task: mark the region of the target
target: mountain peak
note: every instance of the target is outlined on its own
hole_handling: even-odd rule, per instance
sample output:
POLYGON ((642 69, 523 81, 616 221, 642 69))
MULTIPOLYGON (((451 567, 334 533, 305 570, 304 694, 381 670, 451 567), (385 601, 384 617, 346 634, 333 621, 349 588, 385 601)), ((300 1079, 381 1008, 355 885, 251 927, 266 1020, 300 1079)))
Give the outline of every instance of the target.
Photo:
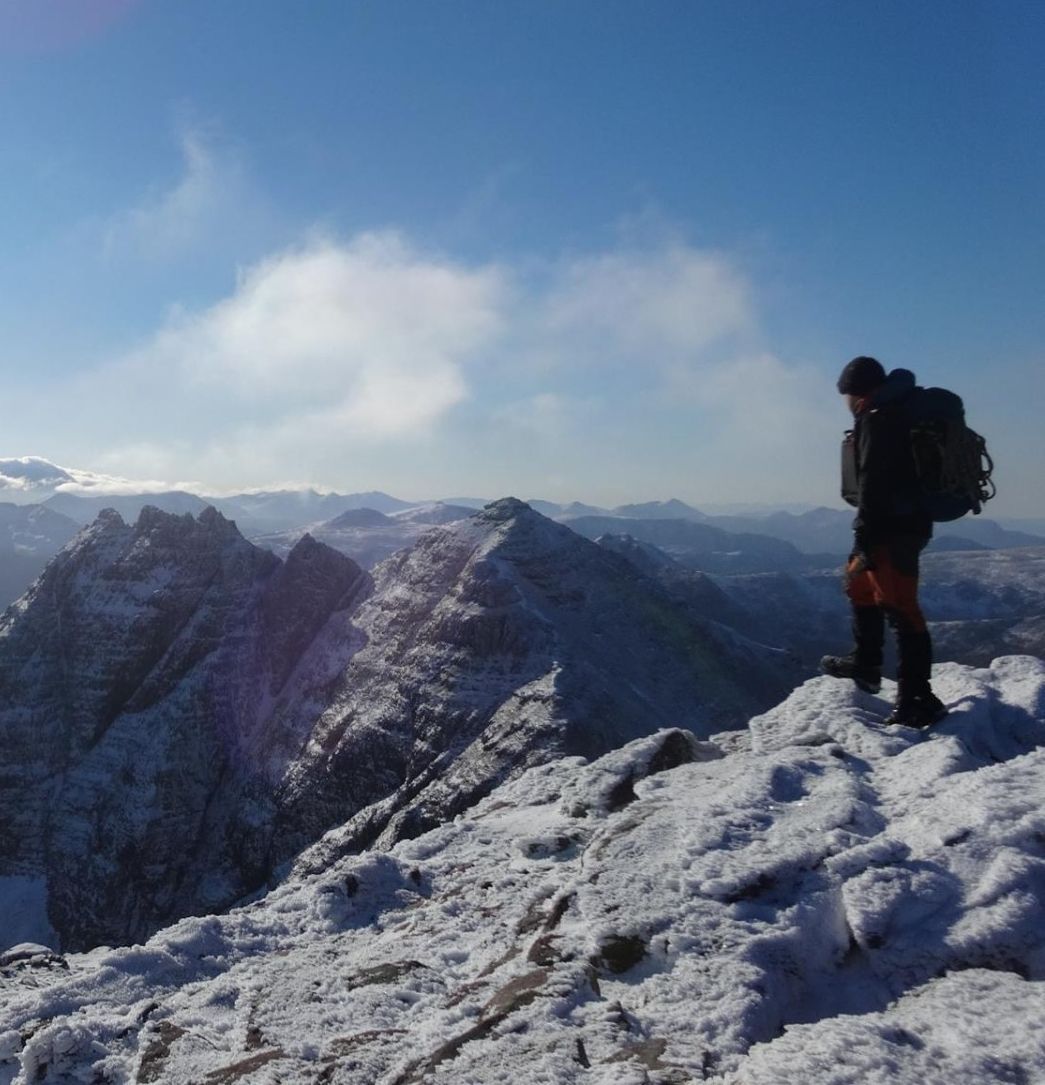
POLYGON ((514 497, 508 496, 489 503, 478 513, 476 518, 481 522, 494 523, 503 523, 522 516, 541 517, 528 503, 514 497))
POLYGON ((706 519, 706 515, 699 510, 677 498, 671 498, 665 501, 657 501, 619 506, 612 511, 614 515, 628 518, 647 519, 678 519, 700 521, 706 519))
POLYGON ((386 526, 393 522, 389 516, 379 510, 367 507, 348 509, 329 521, 327 526, 333 528, 362 528, 386 526))
POLYGON ((96 518, 95 522, 101 529, 118 528, 125 528, 127 525, 123 518, 117 510, 112 508, 106 508, 101 510, 96 518))
MULTIPOLYGON (((233 520, 228 519, 214 507, 208 505, 195 516, 190 512, 181 513, 167 512, 154 505, 145 505, 140 511, 134 530, 137 537, 174 541, 195 540, 201 542, 205 540, 222 542, 239 540, 246 543, 233 520)), ((113 510, 107 510, 118 516, 113 510)))
POLYGON ((571 551, 578 547, 584 548, 593 545, 568 527, 546 516, 524 501, 509 496, 490 503, 474 516, 460 523, 460 530, 473 535, 477 527, 485 541, 480 547, 483 552, 496 551, 500 556, 515 560, 532 561, 564 549, 571 551))
POLYGON ((357 563, 345 554, 314 538, 310 533, 306 532, 291 549, 284 562, 284 570, 293 571, 309 566, 317 566, 327 569, 342 570, 344 576, 351 580, 359 576, 362 572, 357 563))

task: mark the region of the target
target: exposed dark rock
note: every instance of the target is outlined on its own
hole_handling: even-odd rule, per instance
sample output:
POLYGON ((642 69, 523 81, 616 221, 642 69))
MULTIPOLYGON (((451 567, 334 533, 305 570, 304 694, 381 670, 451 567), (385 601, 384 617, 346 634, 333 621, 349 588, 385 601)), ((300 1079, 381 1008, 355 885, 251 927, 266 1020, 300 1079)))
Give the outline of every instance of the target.
POLYGON ((538 997, 550 974, 546 968, 539 968, 512 980, 497 991, 484 1008, 483 1013, 493 1015, 510 1013, 531 1003, 538 997))
POLYGON ((610 937, 601 944, 598 953, 593 962, 597 968, 616 974, 621 974, 630 970, 644 959, 647 949, 646 941, 639 935, 620 935, 610 937))
POLYGON ((618 781, 608 794, 606 801, 606 807, 609 812, 615 812, 636 801, 637 797, 633 786, 635 777, 630 773, 618 781))
POLYGON ((404 976, 412 972, 425 967, 422 963, 414 960, 409 960, 378 965, 357 974, 347 981, 347 985, 351 988, 373 985, 395 983, 404 976))
POLYGON ((136 1081, 140 1083, 148 1083, 163 1080, 165 1075, 165 1064, 169 1056, 171 1047, 178 1039, 186 1034, 186 1030, 168 1021, 160 1021, 155 1025, 149 1038, 145 1044, 139 1065, 136 1081))

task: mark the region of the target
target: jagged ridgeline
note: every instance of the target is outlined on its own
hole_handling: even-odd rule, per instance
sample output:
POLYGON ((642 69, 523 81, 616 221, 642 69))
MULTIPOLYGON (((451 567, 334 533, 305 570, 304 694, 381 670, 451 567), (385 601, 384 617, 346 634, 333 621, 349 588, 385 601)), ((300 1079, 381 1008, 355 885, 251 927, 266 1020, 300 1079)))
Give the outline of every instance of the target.
MULTIPOLYGON (((596 756, 664 726, 685 727, 699 736, 743 722, 784 695, 790 682, 776 654, 679 604, 631 562, 507 498, 460 522, 433 529, 370 572, 306 535, 283 561, 249 543, 214 509, 179 517, 147 507, 133 526, 105 511, 55 558, 29 592, 0 618, 0 879, 45 905, 52 936, 65 950, 140 940, 179 916, 219 911, 270 883, 285 863, 319 840, 331 858, 415 836, 472 805, 507 777, 566 753, 596 756)), ((14 924, 7 943, 35 934, 14 924)))

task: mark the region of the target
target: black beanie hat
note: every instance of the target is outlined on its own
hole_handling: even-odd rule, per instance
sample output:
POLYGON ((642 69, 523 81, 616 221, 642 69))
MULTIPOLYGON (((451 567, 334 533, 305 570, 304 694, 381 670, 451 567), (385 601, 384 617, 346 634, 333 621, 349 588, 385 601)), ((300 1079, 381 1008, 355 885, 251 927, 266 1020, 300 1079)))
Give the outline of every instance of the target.
POLYGON ((880 362, 873 357, 859 356, 850 361, 843 369, 837 384, 839 393, 863 396, 871 392, 886 379, 886 373, 880 362))

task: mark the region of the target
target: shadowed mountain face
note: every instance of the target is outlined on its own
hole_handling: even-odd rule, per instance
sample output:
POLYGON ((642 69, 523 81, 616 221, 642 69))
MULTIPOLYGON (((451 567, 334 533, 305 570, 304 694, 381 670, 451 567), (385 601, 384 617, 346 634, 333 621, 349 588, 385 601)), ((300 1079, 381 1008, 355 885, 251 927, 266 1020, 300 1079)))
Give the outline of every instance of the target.
POLYGON ((353 852, 373 841, 406 838, 472 804, 505 777, 560 753, 598 754, 661 726, 681 725, 701 734, 740 722, 778 699, 785 687, 768 652, 686 609, 626 561, 509 498, 464 521, 433 530, 367 576, 347 557, 305 536, 283 561, 251 545, 213 508, 195 518, 146 509, 133 527, 106 512, 59 555, 28 594, 0 620, 0 875, 45 881, 50 922, 67 948, 136 940, 179 915, 218 910, 262 886, 279 866, 330 830, 348 823, 330 847, 353 852))
POLYGON ((634 519, 619 517, 583 516, 567 520, 570 528, 588 538, 595 539, 605 535, 628 535, 641 542, 655 545, 684 566, 710 573, 729 574, 775 571, 796 571, 815 567, 823 562, 801 552, 790 543, 765 534, 737 533, 688 519, 634 519))
POLYGON ((270 759, 285 760, 295 749, 294 719, 299 709, 293 671, 326 619, 364 575, 348 559, 305 539, 285 563, 250 545, 215 510, 205 510, 198 520, 146 509, 132 528, 113 512, 105 513, 56 558, 33 588, 0 621, 0 826, 0 873, 47 879, 50 921, 67 945, 140 938, 170 916, 220 905, 250 888, 265 872, 265 839, 254 830, 274 787, 270 759))
POLYGON ((18 505, 0 501, 0 611, 19 597, 44 569, 49 561, 72 539, 79 529, 79 525, 70 518, 41 505, 18 505))

